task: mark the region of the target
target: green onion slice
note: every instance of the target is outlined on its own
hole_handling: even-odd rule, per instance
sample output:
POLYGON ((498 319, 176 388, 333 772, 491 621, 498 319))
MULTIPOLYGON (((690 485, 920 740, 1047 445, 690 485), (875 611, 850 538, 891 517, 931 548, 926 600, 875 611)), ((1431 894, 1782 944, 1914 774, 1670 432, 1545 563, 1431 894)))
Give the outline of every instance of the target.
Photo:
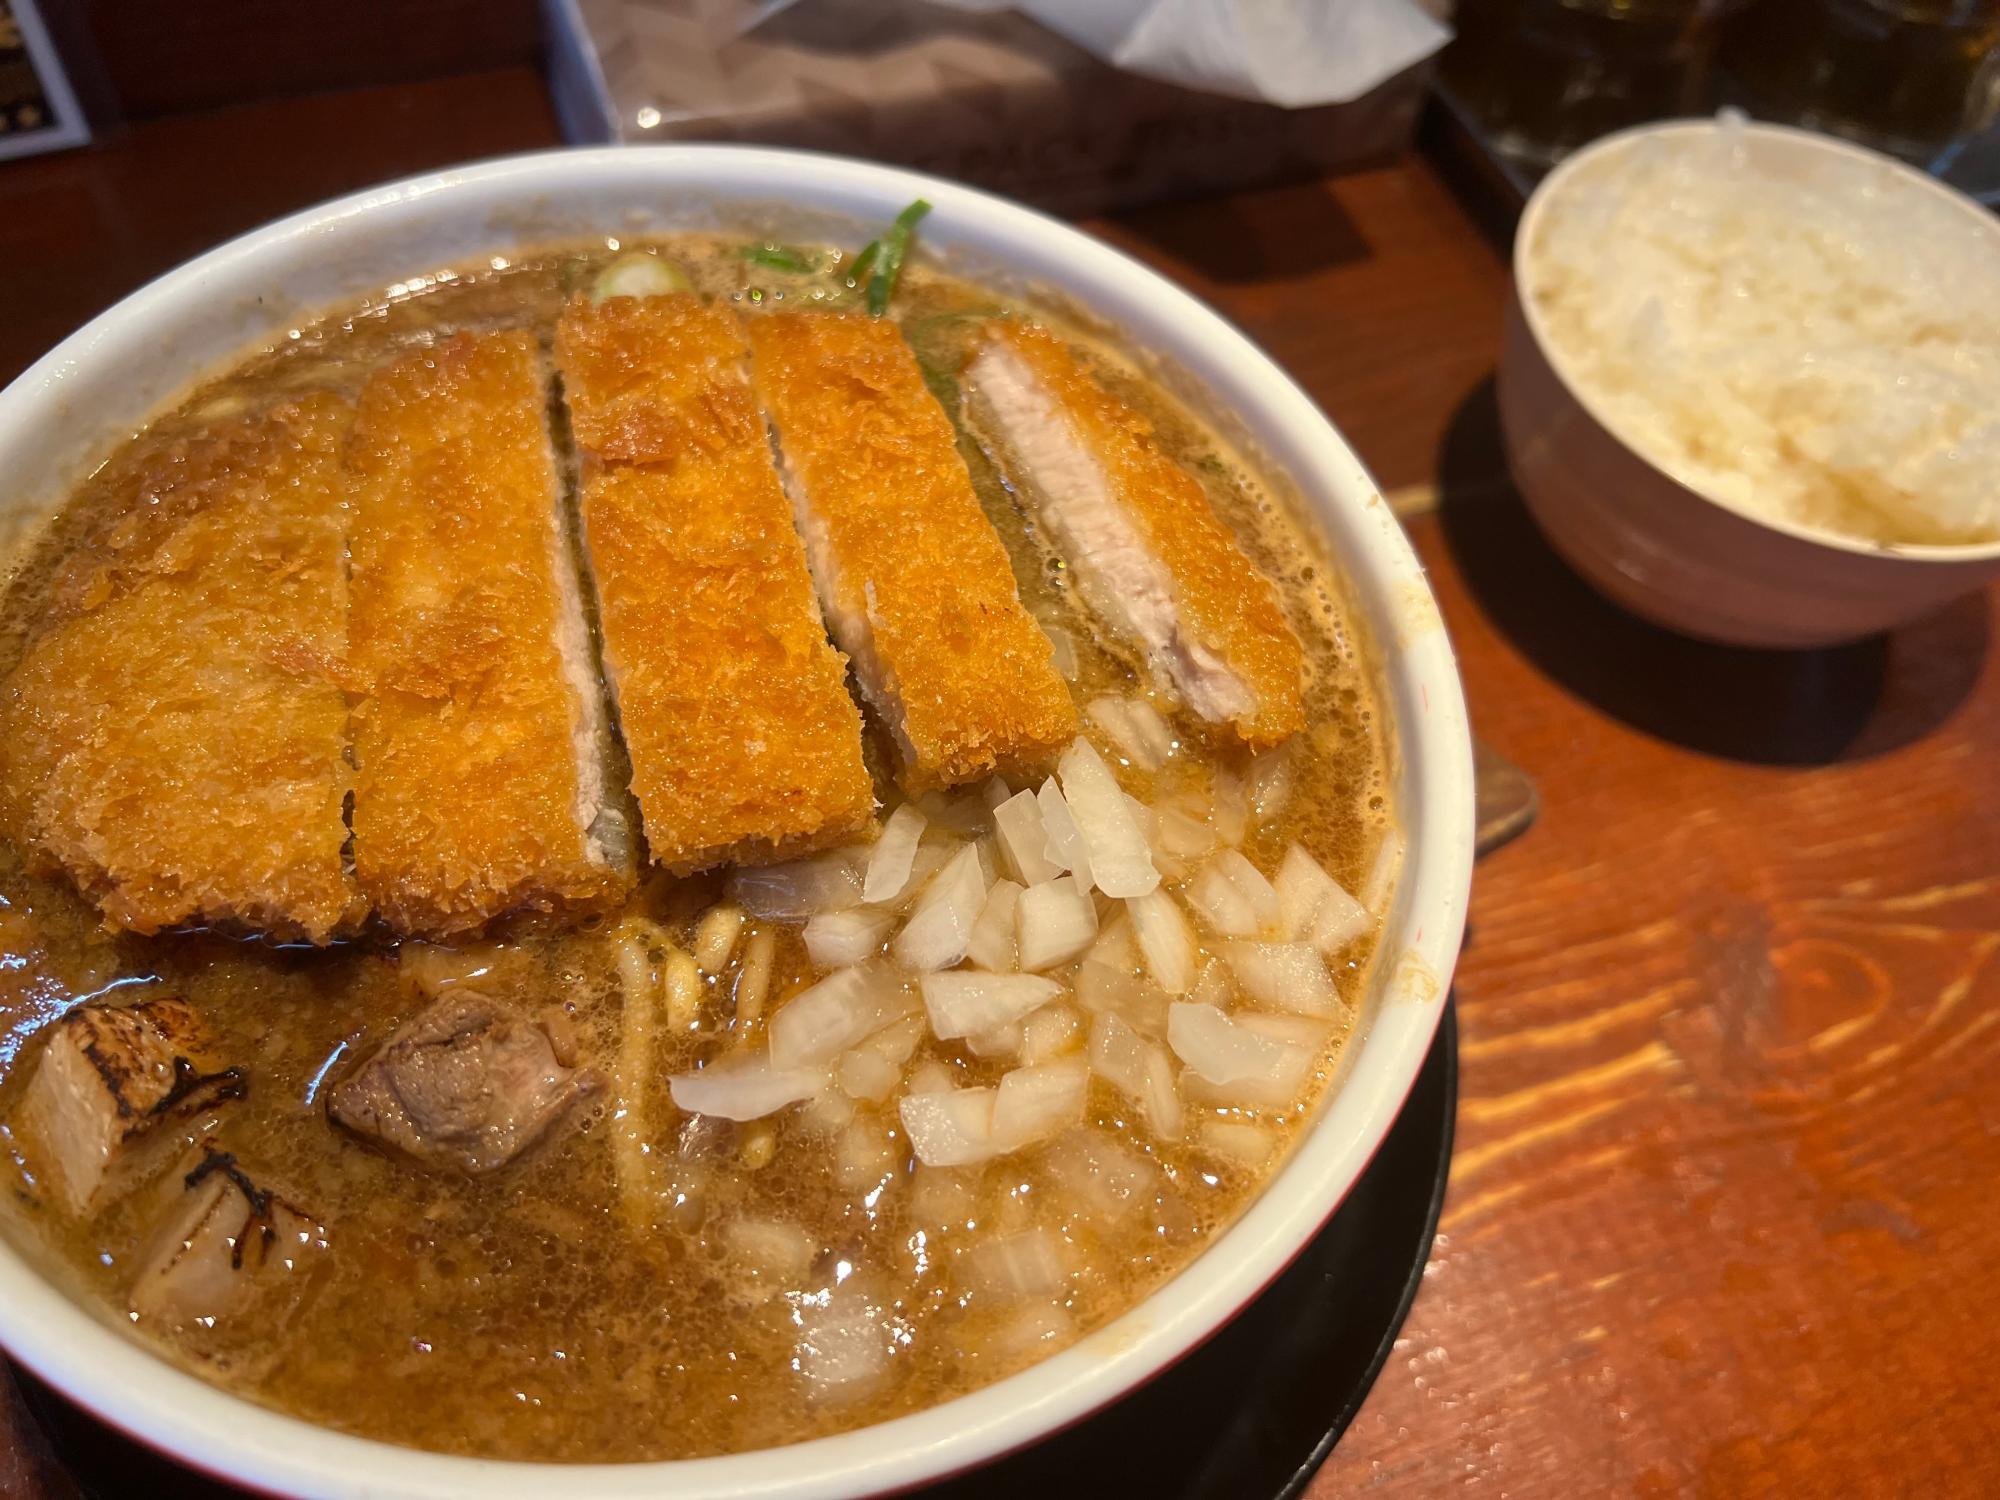
POLYGON ((866 304, 871 315, 879 317, 884 314, 893 295, 918 222, 931 211, 931 204, 920 199, 913 202, 899 214, 886 234, 858 256, 852 278, 859 280, 865 261, 870 272, 867 284, 866 304))
POLYGON ((767 242, 743 246, 739 252, 742 259, 757 265, 788 274, 801 275, 819 273, 824 267, 820 257, 794 248, 767 242))

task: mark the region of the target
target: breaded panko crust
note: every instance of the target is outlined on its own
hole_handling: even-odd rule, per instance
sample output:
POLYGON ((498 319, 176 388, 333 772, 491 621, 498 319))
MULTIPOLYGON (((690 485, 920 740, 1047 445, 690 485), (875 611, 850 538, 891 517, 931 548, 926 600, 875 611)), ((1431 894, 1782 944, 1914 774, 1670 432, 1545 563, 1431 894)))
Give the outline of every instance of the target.
POLYGON ((1023 606, 1009 560, 972 487, 952 426, 895 325, 888 320, 829 313, 767 313, 748 319, 758 397, 776 425, 787 468, 808 512, 823 526, 839 578, 818 580, 841 612, 865 616, 872 628, 878 694, 894 699, 906 756, 904 780, 912 790, 962 783, 1001 770, 1032 767, 1075 737, 1078 727, 1074 703, 1053 664, 1049 640, 1023 606))
POLYGON ((450 936, 515 910, 586 908, 616 900, 630 884, 631 871, 598 857, 586 835, 588 762, 577 746, 589 711, 562 655, 564 558, 553 533, 557 478, 547 438, 543 360, 531 334, 515 331, 476 336, 462 333, 374 373, 362 392, 349 450, 358 506, 351 551, 355 754, 354 859, 363 890, 389 925, 403 932, 450 936))
POLYGON ((34 864, 65 868, 113 925, 141 932, 203 923, 320 942, 359 923, 363 909, 342 861, 348 706, 338 681, 346 648, 345 546, 348 512, 341 450, 353 412, 336 396, 312 395, 257 416, 221 421, 196 438, 149 445, 115 478, 109 518, 53 579, 50 601, 0 695, 0 819, 34 864))
POLYGON ((722 862, 770 860, 846 840, 869 825, 875 800, 862 757, 860 715, 845 689, 845 660, 827 641, 804 555, 749 386, 745 340, 735 315, 684 293, 648 298, 573 299, 560 320, 555 349, 583 468, 582 504, 587 552, 596 583, 604 648, 652 858, 679 873, 722 862))
POLYGON ((1058 337, 1038 325, 996 321, 983 337, 1004 343, 1036 374, 1072 420, 1080 437, 1102 465, 1113 490, 1171 576, 1177 604, 1189 633, 1222 656, 1255 697, 1255 711, 1234 723, 1240 738, 1253 745, 1271 745, 1303 729, 1304 650, 1285 619, 1274 585, 1249 561, 1212 507, 1200 483, 1163 452, 1150 422, 1099 384, 1058 337))

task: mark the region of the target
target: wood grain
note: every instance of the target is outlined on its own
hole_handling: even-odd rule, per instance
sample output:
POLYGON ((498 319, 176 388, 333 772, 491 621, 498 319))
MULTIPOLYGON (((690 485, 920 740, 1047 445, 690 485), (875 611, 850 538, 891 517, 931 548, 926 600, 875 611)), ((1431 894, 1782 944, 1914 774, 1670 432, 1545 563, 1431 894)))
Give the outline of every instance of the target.
POLYGON ((1508 277, 1503 263, 1429 170, 1407 163, 1341 178, 1149 209, 1086 225, 1218 306, 1293 375, 1355 444, 1381 484, 1390 490, 1435 479, 1440 453, 1458 410, 1494 369, 1508 277))
POLYGON ((1315 1493, 1335 1495, 1366 1478, 1391 1494, 1431 1494, 1445 1477, 1481 1474, 1513 1493, 1991 1494, 1997 1465, 1974 1440, 1993 1420, 1975 1372, 2000 1352, 1991 1312, 1992 1173, 2000 1156, 2000 1111, 1986 1077, 1999 1058, 2000 822, 1984 762, 2000 730, 2000 677, 1986 648, 1983 598, 1867 650, 1873 671, 1826 652, 1777 664, 1655 637, 1560 580, 1513 499, 1420 520, 1414 529, 1463 657, 1475 721, 1498 749, 1537 770, 1544 806, 1537 828, 1481 868, 1456 989, 1464 1044, 1459 1144, 1445 1216, 1425 1287, 1390 1368, 1315 1493), (1746 679, 1771 696, 1761 745, 1737 728, 1640 722, 1568 689, 1576 674, 1486 617, 1467 578, 1474 568, 1538 588, 1551 615, 1640 678, 1706 674, 1720 714, 1746 679), (1788 715, 1846 718, 1845 742, 1806 758, 1788 715), (1823 702, 1825 679, 1850 682, 1850 701, 1823 702))
MULTIPOLYGON (((2000 669, 1990 648, 1992 599, 1974 597, 1884 641, 1808 654, 1734 652, 1676 640, 1616 613, 1552 558, 1506 486, 1491 402, 1505 264, 1424 163, 1124 216, 1095 227, 1216 303, 1271 351, 1343 426, 1407 515, 1460 651, 1478 732, 1540 783, 1537 824, 1480 868, 1457 990, 1464 1040, 1459 1148, 1444 1229, 1395 1358, 1312 1493, 1494 1494, 1969 1495, 2000 1493, 1991 1375, 2000 1347, 1990 1243, 2000 1231, 2000 1093, 2000 809, 1990 760, 2000 742, 2000 669)), ((10 375, 76 323, 173 261, 286 209, 403 171, 553 140, 539 80, 518 70, 154 123, 110 150, 0 169, 0 370, 10 375)), ((0 1427, 0 1475, 34 1474, 0 1427)))

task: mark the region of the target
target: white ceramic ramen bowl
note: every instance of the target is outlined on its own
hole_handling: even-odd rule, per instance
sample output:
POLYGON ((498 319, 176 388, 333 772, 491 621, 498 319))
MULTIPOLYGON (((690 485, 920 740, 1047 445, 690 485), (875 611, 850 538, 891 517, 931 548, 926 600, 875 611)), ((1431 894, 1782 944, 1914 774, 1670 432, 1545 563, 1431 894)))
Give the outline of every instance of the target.
MULTIPOLYGON (((1528 295, 1542 224, 1580 177, 1615 167, 1617 157, 1658 141, 1717 131, 1714 121, 1681 121, 1621 131, 1566 159, 1533 193, 1519 221, 1497 393, 1510 470, 1526 504, 1554 548, 1598 590, 1640 616, 1694 637, 1746 647, 1810 647, 1854 640, 1916 618, 2000 576, 2000 545, 1879 544, 1748 510, 1683 482, 1624 441, 1549 330, 1542 312, 1528 295)), ((1816 163, 1847 157, 1877 166, 1884 214, 1909 197, 1930 197, 1960 210, 1992 243, 2000 264, 2000 224, 1982 206, 1912 168, 1853 144, 1785 126, 1741 125, 1744 148, 1763 169, 1782 175, 1811 173, 1816 163)))
POLYGON ((1184 292, 1105 245, 1025 208, 944 181, 874 165, 789 151, 696 146, 548 152, 442 171, 349 196, 250 233, 171 272, 80 329, 0 394, 0 503, 28 522, 59 502, 67 483, 201 375, 322 307, 542 242, 731 224, 805 232, 827 220, 844 241, 923 195, 936 207, 921 231, 925 251, 967 270, 1066 292, 1187 378, 1273 467, 1289 475, 1340 563, 1367 636, 1381 649, 1380 696, 1397 740, 1395 790, 1408 850, 1381 947, 1377 983, 1340 1084, 1268 1187, 1195 1263, 1121 1318, 1040 1365, 952 1402, 867 1429, 778 1449, 677 1463, 564 1467, 444 1457, 330 1432, 226 1394, 154 1356, 101 1315, 65 1298, 12 1248, 0 1247, 0 1341, 28 1368, 114 1425, 192 1465, 261 1491, 314 1496, 547 1496, 814 1497, 899 1491, 1033 1442, 1111 1402, 1198 1344, 1260 1293, 1325 1222, 1367 1164, 1408 1094, 1437 1027, 1464 922, 1472 856, 1473 784, 1464 700, 1446 635, 1419 565, 1363 466, 1306 395, 1232 326, 1184 292))

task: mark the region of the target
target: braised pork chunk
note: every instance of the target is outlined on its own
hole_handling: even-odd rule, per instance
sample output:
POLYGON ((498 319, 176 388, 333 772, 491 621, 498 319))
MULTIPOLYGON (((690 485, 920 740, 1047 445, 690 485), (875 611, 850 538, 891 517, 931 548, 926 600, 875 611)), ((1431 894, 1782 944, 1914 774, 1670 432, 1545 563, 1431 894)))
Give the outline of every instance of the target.
POLYGON ((333 1091, 328 1104, 332 1118, 358 1134, 424 1164, 479 1175, 505 1166, 601 1086, 597 1074, 561 1063, 549 1032, 542 1026, 472 991, 452 990, 393 1034, 379 1051, 333 1091))

